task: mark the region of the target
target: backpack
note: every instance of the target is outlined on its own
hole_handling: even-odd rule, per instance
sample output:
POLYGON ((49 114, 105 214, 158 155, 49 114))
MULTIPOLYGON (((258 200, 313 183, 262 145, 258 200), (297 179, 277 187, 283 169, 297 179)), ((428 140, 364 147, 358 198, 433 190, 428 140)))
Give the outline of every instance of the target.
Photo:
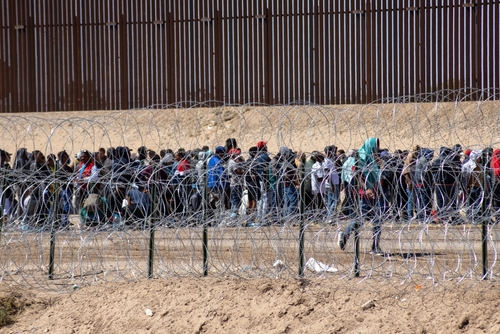
POLYGON ((89 213, 93 213, 97 212, 102 209, 102 202, 100 196, 97 194, 90 194, 85 200, 83 204, 83 208, 89 213))

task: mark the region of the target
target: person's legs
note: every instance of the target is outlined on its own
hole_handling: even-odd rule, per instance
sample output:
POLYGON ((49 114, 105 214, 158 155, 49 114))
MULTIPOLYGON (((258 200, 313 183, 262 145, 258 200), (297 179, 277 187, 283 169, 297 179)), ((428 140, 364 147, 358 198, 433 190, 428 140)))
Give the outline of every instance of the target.
POLYGON ((412 219, 414 216, 414 191, 411 190, 407 188, 406 190, 408 199, 407 204, 407 209, 408 219, 412 219))
POLYGON ((240 184, 235 186, 231 187, 231 217, 234 218, 237 216, 240 205, 243 192, 243 188, 240 184))
POLYGON ((297 189, 293 186, 287 186, 289 187, 285 187, 285 216, 288 217, 296 212, 298 196, 297 195, 297 189))
POLYGON ((481 188, 477 187, 471 187, 469 195, 468 202, 467 215, 471 222, 476 223, 481 220, 481 200, 482 202, 481 194, 482 196, 481 188))

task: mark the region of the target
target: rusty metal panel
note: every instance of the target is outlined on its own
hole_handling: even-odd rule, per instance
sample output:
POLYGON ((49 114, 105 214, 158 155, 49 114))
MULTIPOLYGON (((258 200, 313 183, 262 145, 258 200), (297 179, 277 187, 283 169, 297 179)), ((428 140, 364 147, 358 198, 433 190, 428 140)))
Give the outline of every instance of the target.
MULTIPOLYGON (((316 103, 368 103, 372 101, 433 91, 441 89, 467 87, 486 89, 500 87, 499 61, 500 1, 426 0, 399 0, 395 2, 358 0, 335 2, 320 0, 281 1, 277 0, 214 0, 165 2, 157 0, 119 2, 115 0, 79 0, 57 1, 2 0, 0 4, 0 77, 9 79, 0 81, 0 108, 1 112, 138 108, 156 104, 217 100, 226 103, 255 103, 284 104, 296 101, 308 101, 316 103)), ((466 98, 475 99, 482 97, 475 95, 466 98)))

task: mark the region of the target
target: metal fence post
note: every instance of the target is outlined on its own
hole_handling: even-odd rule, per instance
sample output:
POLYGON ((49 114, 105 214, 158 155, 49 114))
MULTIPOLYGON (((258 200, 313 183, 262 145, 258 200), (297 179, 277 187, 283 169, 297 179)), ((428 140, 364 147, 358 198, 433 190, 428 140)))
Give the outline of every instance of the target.
MULTIPOLYGON (((153 278, 154 262, 154 257, 155 235, 156 214, 157 191, 157 170, 153 170, 153 183, 151 187, 152 188, 152 192, 150 210, 151 215, 149 221, 149 244, 148 265, 148 279, 153 278)), ((157 166, 154 167, 157 169, 157 166)))
MULTIPOLYGON (((57 206, 59 186, 56 182, 57 164, 55 161, 56 165, 52 174, 53 180, 54 192, 53 197, 51 217, 50 238, 49 266, 48 279, 51 280, 53 279, 54 270, 55 252, 55 238, 56 240, 55 230, 57 218, 57 212, 58 206, 57 206)), ((48 190, 50 193, 50 184, 48 190)))
POLYGON ((203 246, 203 276, 208 276, 208 233, 207 229, 208 207, 207 198, 208 186, 208 176, 206 175, 207 169, 206 170, 207 163, 207 159, 203 165, 202 177, 204 177, 203 182, 203 190, 202 207, 204 220, 203 221, 203 242, 202 240, 203 246))
POLYGON ((298 273, 300 277, 304 277, 304 261, 305 263, 304 254, 304 242, 305 226, 304 222, 305 214, 305 185, 304 181, 305 175, 305 163, 306 161, 304 157, 301 162, 300 175, 300 218, 299 241, 299 264, 298 273))
POLYGON ((486 213, 488 207, 487 202, 489 192, 487 179, 488 169, 487 162, 489 161, 489 157, 487 149, 484 149, 482 153, 481 163, 483 168, 482 191, 483 195, 480 216, 481 214, 482 228, 481 234, 482 252, 482 279, 486 278, 488 270, 487 238, 488 230, 487 211, 486 213))

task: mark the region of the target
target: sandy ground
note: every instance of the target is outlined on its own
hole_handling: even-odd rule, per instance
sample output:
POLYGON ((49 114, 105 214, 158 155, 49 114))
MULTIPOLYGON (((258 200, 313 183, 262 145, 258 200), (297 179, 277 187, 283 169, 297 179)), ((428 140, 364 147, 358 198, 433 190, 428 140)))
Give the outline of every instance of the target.
MULTIPOLYGON (((302 279, 288 275, 278 279, 271 277, 243 278, 236 275, 200 277, 191 275, 122 281, 83 285, 73 291, 42 289, 36 284, 21 284, 4 281, 0 283, 0 301, 12 300, 23 308, 13 317, 14 323, 0 328, 1 333, 314 333, 500 333, 500 289, 495 278, 482 281, 475 276, 459 280, 455 277, 437 283, 417 275, 406 280, 381 278, 377 275, 369 276, 364 272, 359 278, 339 274, 309 275, 302 279)), ((414 144, 435 148, 458 143, 465 147, 500 146, 499 102, 465 102, 459 103, 399 104, 360 106, 231 107, 164 110, 138 110, 123 112, 89 112, 0 115, 1 138, 0 147, 14 153, 18 148, 39 149, 48 153, 64 149, 73 154, 84 148, 95 150, 100 147, 127 145, 135 149, 143 144, 154 150, 179 147, 190 148, 223 144, 227 137, 235 137, 244 151, 261 139, 269 141, 269 149, 274 152, 283 145, 308 152, 332 144, 344 149, 360 147, 363 140, 371 136, 380 136, 382 147, 408 149, 414 144)))
POLYGON ((210 278, 160 279, 82 287, 69 294, 55 295, 26 289, 2 287, 1 295, 12 296, 25 303, 25 309, 17 318, 17 322, 0 329, 1 333, 496 333, 500 332, 500 290, 498 284, 487 281, 477 282, 472 285, 450 283, 446 287, 421 284, 413 282, 402 285, 385 284, 354 279, 343 281, 329 277, 309 279, 241 279, 232 277, 218 279, 210 278))
POLYGON ((464 147, 471 148, 500 145, 500 101, 479 102, 369 105, 363 106, 319 106, 233 107, 174 109, 159 110, 153 109, 107 112, 103 111, 0 114, 0 128, 4 129, 0 135, 0 147, 14 154, 18 148, 25 147, 30 151, 36 148, 46 153, 56 153, 63 149, 72 154, 82 149, 96 150, 100 147, 127 146, 135 150, 143 145, 158 152, 162 149, 169 148, 176 150, 180 147, 191 149, 207 145, 213 148, 224 143, 227 137, 235 138, 244 152, 261 140, 267 141, 270 152, 277 152, 279 147, 287 146, 297 151, 310 152, 314 150, 323 150, 324 146, 334 144, 342 149, 359 148, 364 140, 373 136, 381 138, 381 146, 391 149, 410 149, 415 143, 423 147, 438 148, 446 145, 451 146, 458 143, 464 147))

